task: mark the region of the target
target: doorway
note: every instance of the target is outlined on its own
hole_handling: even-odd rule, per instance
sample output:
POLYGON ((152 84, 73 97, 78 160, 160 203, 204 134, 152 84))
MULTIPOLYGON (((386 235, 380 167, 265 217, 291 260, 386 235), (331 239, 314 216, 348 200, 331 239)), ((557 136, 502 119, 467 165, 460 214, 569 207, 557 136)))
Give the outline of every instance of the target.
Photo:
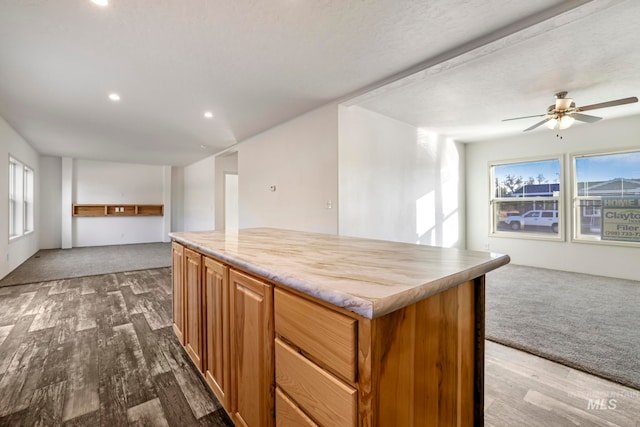
POLYGON ((239 222, 238 217, 239 208, 238 203, 238 173, 225 173, 224 178, 224 210, 225 230, 237 230, 239 222))

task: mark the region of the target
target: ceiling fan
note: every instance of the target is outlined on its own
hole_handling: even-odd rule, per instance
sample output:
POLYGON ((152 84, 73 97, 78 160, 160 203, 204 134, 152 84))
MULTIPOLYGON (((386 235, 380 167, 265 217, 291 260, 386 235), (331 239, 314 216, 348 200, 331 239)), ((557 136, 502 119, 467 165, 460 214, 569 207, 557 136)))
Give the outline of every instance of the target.
POLYGON ((550 105, 545 114, 536 115, 505 119, 501 121, 507 121, 538 117, 544 117, 544 119, 524 130, 526 132, 534 129, 544 124, 546 126, 551 129, 565 129, 571 126, 575 120, 591 123, 603 119, 600 117, 583 114, 581 112, 592 110, 626 104, 638 102, 638 97, 631 97, 579 107, 577 107, 571 98, 566 98, 567 92, 562 91, 555 94, 555 105, 550 105))

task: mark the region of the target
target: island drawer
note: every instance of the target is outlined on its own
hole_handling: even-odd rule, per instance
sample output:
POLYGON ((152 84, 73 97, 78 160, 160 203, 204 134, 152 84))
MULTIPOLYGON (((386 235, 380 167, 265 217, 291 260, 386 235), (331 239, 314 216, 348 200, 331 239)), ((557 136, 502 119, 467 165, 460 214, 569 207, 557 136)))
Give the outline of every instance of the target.
POLYGON ((357 426, 357 390, 348 386, 304 357, 282 341, 276 337, 275 343, 276 365, 276 384, 309 415, 321 425, 332 426, 357 426))
POLYGON ((275 332, 300 349, 312 359, 346 380, 352 382, 356 382, 357 368, 357 320, 285 291, 276 288, 274 293, 275 315, 275 332))
POLYGON ((276 427, 317 427, 317 424, 310 419, 301 409, 282 392, 280 388, 276 388, 276 427))

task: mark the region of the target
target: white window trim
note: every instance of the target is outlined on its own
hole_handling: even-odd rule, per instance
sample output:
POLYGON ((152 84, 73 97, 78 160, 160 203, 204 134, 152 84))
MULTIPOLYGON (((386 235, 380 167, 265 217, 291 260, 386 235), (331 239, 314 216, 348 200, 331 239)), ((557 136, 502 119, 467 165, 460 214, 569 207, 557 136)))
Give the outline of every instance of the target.
POLYGON ((566 191, 564 165, 564 154, 557 154, 525 158, 494 161, 488 162, 489 188, 489 237, 495 237, 516 239, 523 240, 537 240, 562 242, 566 241, 565 235, 566 213, 565 207, 566 191), (499 198, 495 196, 495 190, 494 186, 495 180, 494 171, 494 167, 513 164, 549 161, 557 160, 560 166, 559 185, 559 197, 525 197, 517 198, 517 200, 522 202, 535 201, 556 201, 558 209, 558 233, 525 233, 519 234, 514 232, 498 230, 495 221, 495 217, 494 206, 496 202, 513 202, 515 198, 509 197, 499 198))
POLYGON ((27 235, 33 233, 35 226, 34 221, 35 210, 34 206, 35 200, 34 194, 35 190, 35 177, 33 169, 23 164, 23 196, 22 200, 23 208, 23 224, 22 222, 23 235, 27 235), (28 178, 32 181, 29 189, 29 185, 28 178))
POLYGON ((9 164, 8 173, 11 174, 12 169, 11 164, 15 164, 14 176, 17 180, 13 180, 11 175, 9 177, 9 184, 8 219, 8 239, 10 243, 30 234, 35 231, 35 170, 9 153, 8 160, 9 164), (12 235, 11 208, 13 204, 17 207, 14 211, 13 221, 18 221, 16 233, 12 235), (27 229, 27 220, 28 218, 26 209, 30 209, 32 223, 30 229, 27 229), (29 171, 31 175, 31 189, 27 188, 26 175, 25 171, 29 171), (27 203, 26 197, 28 194, 30 189, 32 199, 30 204, 27 203), (13 187, 10 186, 13 181, 13 187))
POLYGON ((578 210, 576 203, 580 200, 602 200, 597 196, 578 196, 578 183, 577 176, 576 159, 586 157, 591 157, 640 152, 640 148, 623 148, 619 149, 614 149, 603 151, 602 150, 570 153, 571 173, 571 216, 571 242, 598 245, 632 247, 636 248, 640 247, 640 243, 624 241, 606 240, 602 240, 598 237, 594 236, 582 235, 578 229, 580 226, 580 222, 578 219, 578 210))

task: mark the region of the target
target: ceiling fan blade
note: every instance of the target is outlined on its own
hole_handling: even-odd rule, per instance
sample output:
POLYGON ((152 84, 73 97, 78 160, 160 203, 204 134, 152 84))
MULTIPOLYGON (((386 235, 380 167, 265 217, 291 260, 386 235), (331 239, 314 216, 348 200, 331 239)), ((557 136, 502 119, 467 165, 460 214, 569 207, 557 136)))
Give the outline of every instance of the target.
POLYGON ((569 115, 577 120, 589 123, 592 123, 598 121, 602 119, 601 117, 594 116, 583 114, 578 113, 574 113, 569 115))
POLYGON ((547 114, 540 114, 536 115, 526 116, 513 118, 505 119, 502 120, 503 122, 508 121, 524 119, 528 118, 541 117, 545 116, 547 114))
POLYGON ((554 117, 548 117, 541 121, 526 129, 522 132, 526 132, 534 129, 544 124, 553 118, 554 117))
POLYGON ((578 112, 586 111, 596 109, 610 107, 620 105, 628 104, 638 102, 638 97, 628 97, 630 98, 625 98, 611 101, 594 104, 589 105, 575 108, 575 111, 578 112))

